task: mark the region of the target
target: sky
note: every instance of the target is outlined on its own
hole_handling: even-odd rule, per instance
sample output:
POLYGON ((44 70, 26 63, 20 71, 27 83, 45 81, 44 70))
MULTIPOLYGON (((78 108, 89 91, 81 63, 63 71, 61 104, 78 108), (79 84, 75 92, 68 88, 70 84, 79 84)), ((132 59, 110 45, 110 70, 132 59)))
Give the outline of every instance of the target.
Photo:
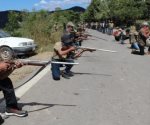
POLYGON ((34 8, 34 10, 38 10, 43 9, 48 10, 50 11, 55 10, 56 7, 59 7, 63 9, 67 9, 74 6, 80 6, 86 8, 90 4, 91 0, 0 0, 0 11, 11 10, 25 10, 32 11, 34 8))

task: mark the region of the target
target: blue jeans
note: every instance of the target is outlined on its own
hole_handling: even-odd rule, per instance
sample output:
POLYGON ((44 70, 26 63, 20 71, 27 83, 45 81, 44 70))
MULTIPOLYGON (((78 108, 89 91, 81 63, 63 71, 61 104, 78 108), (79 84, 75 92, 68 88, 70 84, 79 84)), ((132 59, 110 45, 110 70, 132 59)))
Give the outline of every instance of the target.
MULTIPOLYGON (((57 64, 51 63, 51 66, 52 76, 54 80, 60 80, 61 73, 60 68, 60 67, 64 67, 63 66, 62 64, 57 64)), ((66 72, 64 73, 69 73, 71 69, 73 66, 74 65, 66 64, 65 67, 66 67, 64 71, 66 72)), ((75 61, 71 59, 69 61, 69 59, 65 62, 69 62, 72 63, 75 61)), ((57 60, 56 59, 56 61, 57 61, 57 60)), ((61 61, 60 60, 60 62, 61 62, 61 61)))
POLYGON ((60 68, 62 65, 61 64, 57 64, 51 63, 51 66, 52 76, 54 80, 60 80, 60 74, 61 76, 60 68))
POLYGON ((13 85, 11 80, 9 79, 11 78, 6 77, 8 78, 6 78, 2 80, 0 80, 0 91, 1 89, 4 95, 4 98, 6 102, 6 107, 9 108, 17 108, 18 106, 17 100, 15 94, 13 85))
POLYGON ((112 35, 113 33, 113 28, 109 28, 109 35, 112 35))
POLYGON ((137 50, 141 50, 140 49, 137 42, 133 43, 132 42, 132 47, 137 50))

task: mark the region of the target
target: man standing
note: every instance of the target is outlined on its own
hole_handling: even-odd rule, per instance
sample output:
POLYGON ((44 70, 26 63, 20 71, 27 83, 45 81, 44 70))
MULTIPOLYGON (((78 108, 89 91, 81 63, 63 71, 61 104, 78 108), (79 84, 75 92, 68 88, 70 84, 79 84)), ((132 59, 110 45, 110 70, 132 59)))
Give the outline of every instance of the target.
POLYGON ((107 34, 112 35, 114 26, 114 24, 111 20, 109 23, 109 33, 107 34))

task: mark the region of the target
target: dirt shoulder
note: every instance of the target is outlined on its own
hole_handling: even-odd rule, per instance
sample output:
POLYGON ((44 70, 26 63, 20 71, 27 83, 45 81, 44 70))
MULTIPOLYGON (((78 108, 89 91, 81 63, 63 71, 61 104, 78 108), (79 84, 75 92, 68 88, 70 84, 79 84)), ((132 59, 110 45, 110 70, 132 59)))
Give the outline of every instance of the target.
MULTIPOLYGON (((10 77, 15 87, 18 86, 19 82, 25 78, 25 77, 29 76, 32 72, 36 71, 39 67, 37 66, 24 66, 20 68, 15 70, 9 77, 10 77)), ((39 54, 38 54, 29 58, 29 59, 42 60, 49 60, 51 58, 52 54, 52 52, 44 52, 39 54)))

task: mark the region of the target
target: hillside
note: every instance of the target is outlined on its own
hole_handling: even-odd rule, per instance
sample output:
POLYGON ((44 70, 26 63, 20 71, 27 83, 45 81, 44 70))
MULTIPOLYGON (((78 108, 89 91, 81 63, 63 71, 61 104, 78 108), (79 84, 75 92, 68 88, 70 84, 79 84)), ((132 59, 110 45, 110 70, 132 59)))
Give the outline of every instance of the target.
MULTIPOLYGON (((4 28, 6 23, 8 22, 8 15, 10 11, 17 12, 17 13, 21 13, 23 11, 9 10, 7 11, 0 11, 0 28, 4 28)), ((85 9, 81 7, 77 6, 75 6, 71 8, 64 10, 60 10, 62 11, 66 11, 67 10, 67 11, 71 10, 75 12, 79 12, 80 13, 85 12, 85 9)), ((55 12, 53 11, 49 12, 51 13, 55 12)))

